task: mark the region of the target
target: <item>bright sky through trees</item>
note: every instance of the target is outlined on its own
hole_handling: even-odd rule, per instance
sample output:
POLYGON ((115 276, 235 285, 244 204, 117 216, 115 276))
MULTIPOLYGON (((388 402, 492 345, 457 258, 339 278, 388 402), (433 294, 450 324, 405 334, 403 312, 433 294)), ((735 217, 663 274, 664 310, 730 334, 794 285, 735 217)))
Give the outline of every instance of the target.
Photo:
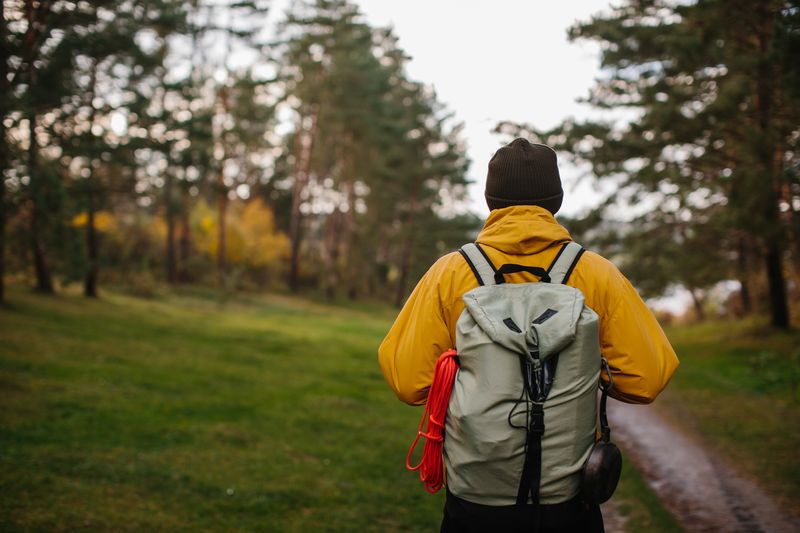
MULTIPOLYGON (((150 253, 147 270, 165 273, 167 283, 211 282, 220 288, 245 287, 229 268, 236 237, 228 231, 256 198, 274 215, 274 232, 290 238, 291 260, 274 259, 275 273, 252 264, 245 281, 263 288, 286 275, 291 288, 314 287, 334 298, 345 280, 348 298, 381 293, 401 304, 410 286, 438 256, 473 238, 488 212, 483 199, 487 162, 497 149, 517 135, 548 144, 558 151, 566 196, 559 219, 579 242, 613 260, 647 296, 660 297, 681 286, 690 289, 698 318, 714 305, 721 312, 758 312, 752 304, 768 298, 774 326, 788 327, 788 293, 798 286, 793 267, 800 230, 796 114, 800 71, 796 67, 800 13, 797 1, 624 2, 612 8, 605 0, 554 3, 522 2, 330 0, 205 0, 180 4, 164 0, 128 0, 108 6, 76 0, 2 3, 7 45, 0 126, 0 171, 6 177, 0 200, 0 273, 34 271, 39 290, 57 293, 57 284, 84 278, 86 295, 95 296, 99 267, 116 248, 99 246, 103 216, 120 222, 120 234, 130 233, 141 216, 141 236, 150 253), (219 243, 214 258, 199 256, 198 227, 214 226, 219 243), (721 285, 740 285, 739 300, 712 294, 721 285), (209 216, 199 217, 203 201, 209 216)), ((106 273, 118 275, 139 261, 125 255, 106 273)))
MULTIPOLYGON (((491 131, 499 121, 510 120, 535 124, 541 127, 552 127, 569 116, 584 117, 591 111, 577 100, 586 95, 594 79, 600 75, 598 49, 594 43, 567 41, 567 29, 578 20, 585 20, 608 7, 608 0, 581 0, 549 3, 506 0, 487 2, 444 0, 433 2, 410 0, 399 3, 382 0, 356 0, 372 26, 393 26, 403 48, 412 58, 408 66, 409 76, 434 87, 440 99, 455 112, 455 119, 465 122, 465 135, 472 164, 470 169, 472 209, 481 216, 489 214, 483 196, 487 161, 505 139, 491 131)), ((562 161, 560 166, 566 194, 561 213, 573 216, 596 204, 598 184, 579 179, 582 171, 562 161)), ((673 311, 681 311, 689 304, 686 294, 681 293, 652 303, 673 311)), ((285 9, 278 5, 275 13, 285 9)))
MULTIPOLYGON (((550 128, 568 116, 585 116, 588 111, 575 100, 585 96, 595 77, 599 76, 597 47, 585 42, 568 43, 566 29, 577 20, 587 20, 594 14, 607 8, 609 0, 579 0, 567 2, 537 2, 514 0, 500 0, 488 2, 450 0, 389 2, 385 0, 357 0, 369 22, 377 26, 392 25, 400 39, 400 44, 412 58, 408 68, 411 77, 434 87, 440 99, 455 112, 455 119, 465 122, 465 132, 472 164, 469 174, 475 183, 471 189, 474 210, 481 215, 489 214, 482 196, 488 160, 504 139, 490 132, 498 121, 511 120, 550 128)), ((595 195, 589 182, 575 186, 579 172, 562 163, 561 168, 566 190, 563 214, 574 215, 592 202, 595 195)))
MULTIPOLYGON (((392 26, 402 47, 412 58, 407 67, 410 78, 434 87, 440 100, 454 112, 454 120, 464 122, 469 157, 472 163, 468 174, 473 183, 470 189, 471 209, 481 217, 489 214, 483 196, 488 159, 507 138, 491 132, 497 123, 504 120, 533 124, 544 129, 554 127, 568 117, 582 118, 594 112, 577 101, 586 96, 595 78, 600 77, 598 45, 586 41, 568 42, 567 29, 577 21, 587 21, 594 15, 608 9, 609 0, 579 0, 549 3, 508 0, 485 2, 450 0, 389 2, 385 0, 355 0, 372 26, 392 26)), ((565 189, 565 201, 560 213, 574 217, 603 197, 596 189, 606 190, 611 184, 599 184, 589 179, 580 179, 583 171, 561 160, 560 167, 565 189)), ((679 312, 687 306, 688 298, 683 293, 651 303, 679 312)), ((279 0, 273 5, 272 20, 280 19, 290 4, 290 0, 279 0)))

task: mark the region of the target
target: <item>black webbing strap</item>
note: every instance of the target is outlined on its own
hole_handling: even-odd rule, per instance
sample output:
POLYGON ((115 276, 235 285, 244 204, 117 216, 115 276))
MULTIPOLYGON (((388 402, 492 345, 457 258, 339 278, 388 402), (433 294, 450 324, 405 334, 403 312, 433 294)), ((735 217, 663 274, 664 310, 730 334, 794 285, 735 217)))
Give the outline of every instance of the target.
POLYGON ((542 403, 534 402, 532 406, 530 424, 527 432, 525 458, 521 480, 516 501, 517 505, 526 505, 530 494, 534 504, 539 504, 539 488, 541 483, 542 453, 542 436, 544 432, 544 412, 542 403))
POLYGON ((555 257, 548 268, 547 269, 548 274, 552 271, 554 267, 558 262, 561 256, 568 247, 569 243, 568 241, 561 246, 555 257))
POLYGON ((601 368, 606 371, 608 377, 608 381, 603 380, 601 375, 600 382, 601 396, 599 410, 599 417, 601 433, 601 440, 604 442, 610 442, 610 428, 607 417, 607 400, 609 392, 613 387, 613 379, 607 359, 604 356, 601 360, 601 368))
POLYGON ((562 283, 566 285, 571 275, 585 251, 586 250, 582 249, 577 255, 573 261, 569 268, 565 274, 562 283))
POLYGON ((553 284, 566 284, 575 267, 583 254, 584 250, 579 244, 570 241, 563 245, 560 249, 547 271, 553 284))
MULTIPOLYGON (((543 402, 532 402, 531 416, 526 437, 524 464, 516 501, 516 505, 527 505, 529 495, 534 505, 538 505, 539 501, 542 467, 542 438, 544 431, 544 411, 543 402)), ((568 242, 563 245, 547 270, 541 280, 561 284, 565 284, 583 253, 583 248, 575 242, 568 242)), ((503 266, 496 274, 497 283, 502 283, 503 266)), ((531 386, 527 382, 526 387, 531 386)), ((541 276, 539 272, 534 273, 541 276)))
POLYGON ((462 248, 459 252, 465 260, 473 273, 480 286, 484 285, 482 278, 476 267, 466 252, 462 248))
POLYGON ((550 278, 547 272, 540 267, 533 267, 524 265, 508 263, 501 266, 494 274, 495 283, 499 285, 505 283, 504 274, 511 274, 521 272, 527 272, 539 277, 542 282, 550 283, 550 278))
POLYGON ((495 284, 495 277, 496 269, 487 255, 480 245, 476 243, 466 243, 459 251, 471 269, 480 286, 495 284))

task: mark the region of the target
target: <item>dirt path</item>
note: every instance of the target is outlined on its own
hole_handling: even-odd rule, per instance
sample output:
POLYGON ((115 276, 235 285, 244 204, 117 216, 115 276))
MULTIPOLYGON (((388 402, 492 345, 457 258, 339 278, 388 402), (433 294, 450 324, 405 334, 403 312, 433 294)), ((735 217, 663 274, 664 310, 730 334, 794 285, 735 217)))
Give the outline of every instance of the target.
POLYGON ((601 505, 604 524, 605 533, 625 533, 625 518, 620 513, 613 497, 611 500, 601 505))
POLYGON ((719 532, 776 533, 800 531, 800 522, 782 512, 760 488, 711 455, 698 444, 660 417, 653 409, 646 406, 636 406, 610 401, 609 408, 613 439, 626 448, 626 459, 635 463, 649 484, 686 530, 692 532, 719 532))

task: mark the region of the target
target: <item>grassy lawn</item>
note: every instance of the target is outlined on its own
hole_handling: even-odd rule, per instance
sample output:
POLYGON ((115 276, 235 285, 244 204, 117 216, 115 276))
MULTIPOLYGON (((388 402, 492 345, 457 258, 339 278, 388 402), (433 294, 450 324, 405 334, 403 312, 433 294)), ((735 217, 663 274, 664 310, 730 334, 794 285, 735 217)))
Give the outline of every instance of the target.
POLYGON ((715 323, 668 329, 668 334, 681 360, 681 366, 657 405, 676 422, 701 435, 708 444, 732 465, 759 481, 763 487, 776 496, 781 504, 792 512, 800 514, 800 429, 800 332, 776 333, 758 322, 750 321, 715 323))
MULTIPOLYGON (((404 458, 422 411, 400 404, 386 387, 376 363, 376 347, 391 322, 394 311, 377 307, 341 309, 283 297, 236 299, 221 303, 212 297, 174 295, 149 301, 107 292, 99 302, 68 294, 52 298, 12 289, 8 305, 0 313, 0 531, 74 531, 79 529, 133 531, 437 531, 443 495, 429 496, 415 476, 404 469, 404 458)), ((629 516, 630 531, 674 531, 674 524, 633 470, 627 472, 620 488, 620 510, 629 516)))

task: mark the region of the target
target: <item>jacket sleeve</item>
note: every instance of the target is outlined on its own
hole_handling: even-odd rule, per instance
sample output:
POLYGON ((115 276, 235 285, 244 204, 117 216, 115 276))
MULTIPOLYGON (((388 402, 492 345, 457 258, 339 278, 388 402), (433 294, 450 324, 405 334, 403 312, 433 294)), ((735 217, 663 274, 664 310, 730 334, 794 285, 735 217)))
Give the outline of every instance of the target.
POLYGON ((603 265, 598 265, 605 273, 606 283, 602 294, 595 297, 597 308, 593 307, 600 317, 600 337, 602 354, 608 361, 614 380, 614 387, 610 394, 617 399, 629 403, 645 404, 652 402, 666 386, 679 365, 678 359, 670 343, 655 317, 631 284, 613 264, 592 253, 603 265))
POLYGON ((422 278, 408 299, 378 350, 379 363, 385 379, 400 400, 413 405, 425 404, 432 379, 436 361, 441 353, 452 347, 450 329, 447 324, 441 298, 440 285, 445 274, 448 255, 436 262, 422 278))

